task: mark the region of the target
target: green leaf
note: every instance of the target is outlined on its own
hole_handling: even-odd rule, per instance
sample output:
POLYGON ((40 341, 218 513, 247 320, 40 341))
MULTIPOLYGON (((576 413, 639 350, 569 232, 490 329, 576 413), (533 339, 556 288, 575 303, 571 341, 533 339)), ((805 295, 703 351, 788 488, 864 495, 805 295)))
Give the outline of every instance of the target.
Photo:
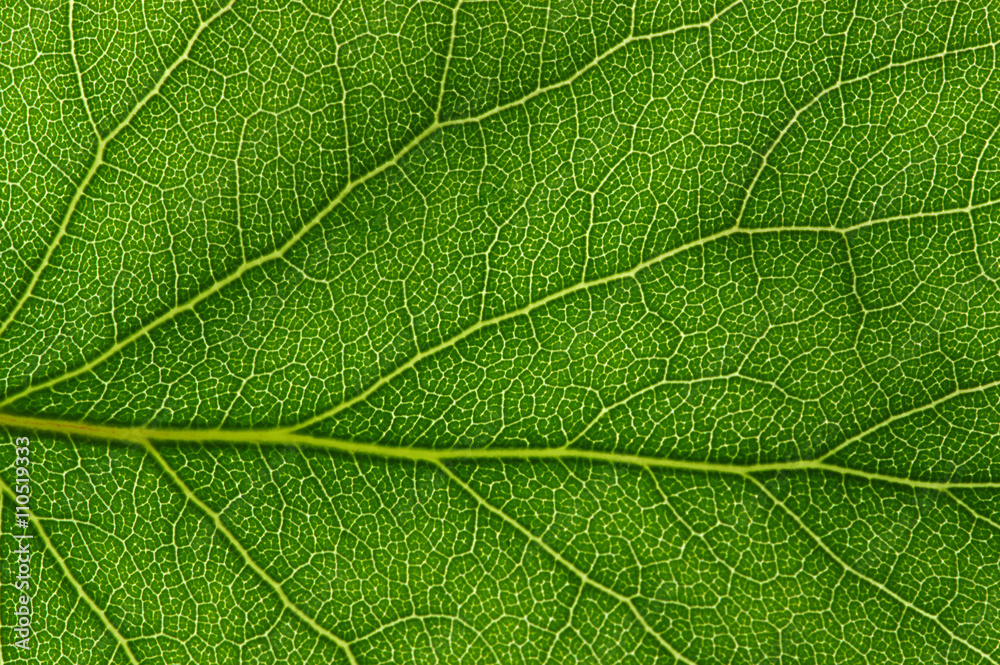
POLYGON ((1000 659, 1000 6, 994 0, 662 2, 466 0, 457 3, 300 0, 7 0, 0 9, 0 421, 3 431, 0 530, 33 535, 31 650, 14 647, 14 557, 0 563, 2 662, 65 663, 994 663, 1000 659), (26 532, 17 522, 14 438, 29 437, 32 518, 26 532))

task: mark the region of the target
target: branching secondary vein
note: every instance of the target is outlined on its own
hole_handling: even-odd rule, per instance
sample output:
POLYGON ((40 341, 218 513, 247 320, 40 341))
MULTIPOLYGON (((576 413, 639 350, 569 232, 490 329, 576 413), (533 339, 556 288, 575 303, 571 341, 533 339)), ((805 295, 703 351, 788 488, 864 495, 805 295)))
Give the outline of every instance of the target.
MULTIPOLYGON (((293 247, 347 198, 352 191, 399 163, 403 158, 439 130, 447 127, 480 122, 493 115, 524 104, 539 96, 572 84, 580 77, 632 41, 654 39, 686 30, 705 28, 743 0, 736 0, 708 22, 682 26, 658 33, 624 40, 600 55, 569 78, 539 89, 519 99, 473 117, 440 122, 434 121, 415 136, 390 159, 357 178, 348 182, 321 210, 289 237, 283 245, 271 252, 242 263, 240 267, 183 303, 166 311, 128 336, 118 341, 96 357, 76 368, 43 382, 29 386, 19 392, 10 394, 0 404, 0 408, 37 391, 59 383, 93 369, 136 341, 183 312, 193 310, 197 305, 239 279, 250 270, 284 257, 293 247)), ((100 142, 88 173, 80 184, 65 214, 59 231, 50 245, 47 253, 21 298, 0 327, 0 337, 15 318, 33 291, 52 254, 64 235, 81 197, 103 161, 105 147, 127 125, 152 97, 156 96, 165 81, 188 56, 196 40, 205 29, 231 8, 235 0, 231 1, 201 25, 189 42, 186 50, 163 74, 157 84, 115 129, 100 142)))
MULTIPOLYGON (((132 664, 137 665, 139 662, 132 650, 128 639, 123 636, 115 625, 111 622, 106 613, 93 599, 86 591, 70 569, 66 561, 55 547, 41 521, 32 511, 29 515, 29 519, 39 537, 43 542, 46 549, 55 560, 66 579, 86 605, 90 608, 116 640, 118 647, 122 649, 132 664)), ((5 480, 0 479, 0 490, 13 501, 17 496, 5 480)))
POLYGON ((215 527, 229 542, 254 572, 271 587, 285 607, 317 633, 330 640, 342 649, 352 665, 357 665, 357 661, 348 642, 321 625, 311 616, 306 613, 289 598, 282 585, 263 569, 252 557, 235 536, 223 523, 219 514, 213 510, 196 495, 178 475, 176 471, 170 466, 155 447, 147 440, 139 440, 148 454, 154 459, 164 472, 189 500, 211 519, 215 527))
POLYGON ((437 465, 460 487, 474 499, 481 506, 507 523, 529 540, 539 546, 565 568, 570 571, 584 583, 613 598, 627 607, 646 632, 651 636, 678 661, 690 665, 695 664, 675 647, 665 640, 663 636, 650 625, 635 605, 632 598, 625 596, 610 588, 594 580, 585 572, 580 569, 542 539, 534 534, 507 513, 493 505, 456 474, 443 462, 438 461, 437 465))
MULTIPOLYGON (((106 136, 98 139, 93 160, 85 176, 77 186, 73 196, 64 214, 59 228, 49 244, 43 257, 23 293, 0 326, 1 338, 33 293, 42 274, 48 266, 55 251, 66 234, 67 229, 86 190, 99 169, 104 163, 103 159, 107 146, 121 131, 125 129, 150 100, 159 95, 163 85, 178 67, 189 58, 191 50, 203 32, 218 19, 232 8, 235 0, 229 2, 200 24, 191 37, 182 53, 170 66, 166 68, 152 88, 106 136)), ((90 116, 90 107, 84 95, 82 77, 78 80, 80 92, 86 105, 88 116, 90 116)), ((72 58, 76 61, 75 44, 72 58)), ((77 69, 79 77, 79 64, 77 69)))
POLYGON ((806 525, 802 519, 783 502, 772 494, 763 483, 750 476, 750 480, 796 523, 825 553, 847 572, 873 586, 910 610, 930 620, 953 640, 965 646, 979 655, 987 661, 994 664, 998 662, 990 654, 983 651, 958 635, 944 624, 938 616, 930 613, 904 598, 880 582, 860 572, 846 562, 829 547, 821 538, 806 525))

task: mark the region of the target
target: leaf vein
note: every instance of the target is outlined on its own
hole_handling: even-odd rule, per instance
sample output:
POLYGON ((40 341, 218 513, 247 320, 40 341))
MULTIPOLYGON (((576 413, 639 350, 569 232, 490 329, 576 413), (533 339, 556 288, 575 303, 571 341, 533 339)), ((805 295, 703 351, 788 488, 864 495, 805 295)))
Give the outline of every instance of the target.
POLYGON ((752 476, 747 476, 774 504, 782 509, 825 553, 845 570, 884 593, 905 607, 930 620, 953 640, 962 644, 992 663, 997 662, 991 655, 983 651, 955 633, 944 624, 937 615, 931 613, 904 598, 884 584, 857 570, 845 561, 814 532, 805 523, 802 519, 783 502, 770 492, 765 485, 752 476))
MULTIPOLYGON (((43 542, 46 549, 55 560, 62 573, 81 599, 98 617, 117 642, 117 646, 123 649, 131 663, 138 665, 138 661, 129 644, 129 640, 122 635, 116 626, 112 623, 103 609, 91 597, 76 578, 66 561, 56 548, 42 522, 33 511, 29 511, 28 519, 35 529, 39 537, 43 542)), ((17 496, 7 482, 0 477, 0 490, 13 501, 17 496)))
MULTIPOLYGON (((164 83, 181 64, 187 60, 195 43, 203 32, 220 17, 231 9, 236 0, 231 1, 206 20, 201 23, 190 38, 184 51, 163 73, 151 90, 134 106, 123 120, 104 138, 99 137, 93 160, 85 176, 77 186, 63 217, 59 228, 47 248, 42 260, 34 272, 29 283, 13 308, 0 326, 0 337, 2 337, 33 293, 42 274, 48 266, 55 251, 66 234, 71 219, 74 215, 85 191, 101 166, 107 145, 124 129, 152 98, 158 95, 164 83)), ((81 96, 84 94, 82 79, 73 46, 73 59, 76 66, 81 96)), ((88 117, 91 109, 84 96, 88 117)), ((92 115, 89 119, 93 125, 92 115)), ((70 3, 71 11, 74 3, 70 3)))
MULTIPOLYGON (((282 257, 313 228, 326 217, 356 188, 399 163, 405 156, 438 130, 448 127, 479 122, 495 114, 524 104, 538 96, 571 84, 585 73, 632 41, 652 39, 686 30, 706 27, 743 0, 736 0, 708 22, 682 26, 659 33, 627 39, 609 49, 569 78, 533 92, 521 98, 473 117, 442 122, 433 122, 411 140, 390 159, 348 183, 331 201, 289 238, 281 247, 243 263, 233 272, 209 286, 183 303, 171 308, 123 339, 116 342, 99 355, 74 369, 40 383, 31 385, 6 397, 0 404, 0 408, 18 399, 86 372, 101 364, 116 353, 183 312, 191 310, 200 303, 242 277, 247 271, 282 257)), ((27 290, 0 330, 0 337, 29 296, 56 246, 64 235, 69 221, 86 187, 102 162, 104 147, 123 125, 109 135, 100 146, 90 171, 78 188, 65 217, 61 228, 27 290)), ((129 116, 124 123, 129 122, 141 106, 158 91, 163 80, 181 63, 179 59, 165 74, 161 81, 129 116)), ((202 29, 211 23, 236 1, 232 1, 204 24, 202 29)), ((194 41, 194 37, 181 59, 186 58, 194 41)))
POLYGON ((628 608, 645 631, 651 636, 677 660, 688 665, 695 665, 692 661, 668 642, 659 632, 655 631, 635 605, 632 598, 621 594, 593 579, 589 575, 567 559, 563 555, 508 514, 488 501, 442 462, 435 462, 451 479, 483 508, 497 516, 533 543, 541 548, 560 564, 576 576, 585 584, 618 601, 628 608))
POLYGON ((348 642, 320 624, 291 600, 280 583, 257 563, 231 530, 224 525, 219 514, 202 501, 179 476, 176 471, 166 461, 149 440, 143 438, 140 442, 149 455, 153 458, 178 489, 212 521, 217 531, 221 533, 259 578, 269 585, 279 598, 283 606, 305 623, 318 634, 330 640, 343 650, 352 665, 357 665, 357 661, 348 642))

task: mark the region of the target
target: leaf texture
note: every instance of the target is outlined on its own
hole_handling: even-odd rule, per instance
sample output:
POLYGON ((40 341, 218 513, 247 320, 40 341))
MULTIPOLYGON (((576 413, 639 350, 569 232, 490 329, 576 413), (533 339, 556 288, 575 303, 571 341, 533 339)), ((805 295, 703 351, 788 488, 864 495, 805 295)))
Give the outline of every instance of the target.
MULTIPOLYGON (((6 440, 31 438, 34 640, 30 654, 13 647, 9 599, 3 602, 0 661, 62 664, 118 663, 994 663, 1000 659, 1000 8, 994 0, 738 0, 713 4, 568 0, 229 0, 9 0, 0 9, 0 422, 6 440)), ((0 531, 15 533, 13 451, 1 464, 0 531)))

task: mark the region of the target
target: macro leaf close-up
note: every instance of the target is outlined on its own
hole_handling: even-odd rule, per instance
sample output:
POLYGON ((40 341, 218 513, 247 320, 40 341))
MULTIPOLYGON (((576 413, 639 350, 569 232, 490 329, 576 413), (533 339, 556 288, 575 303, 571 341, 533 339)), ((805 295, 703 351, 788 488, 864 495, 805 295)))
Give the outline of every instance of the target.
POLYGON ((0 0, 0 662, 51 665, 279 664, 1000 664, 1000 5, 996 0, 634 0, 0 0))

